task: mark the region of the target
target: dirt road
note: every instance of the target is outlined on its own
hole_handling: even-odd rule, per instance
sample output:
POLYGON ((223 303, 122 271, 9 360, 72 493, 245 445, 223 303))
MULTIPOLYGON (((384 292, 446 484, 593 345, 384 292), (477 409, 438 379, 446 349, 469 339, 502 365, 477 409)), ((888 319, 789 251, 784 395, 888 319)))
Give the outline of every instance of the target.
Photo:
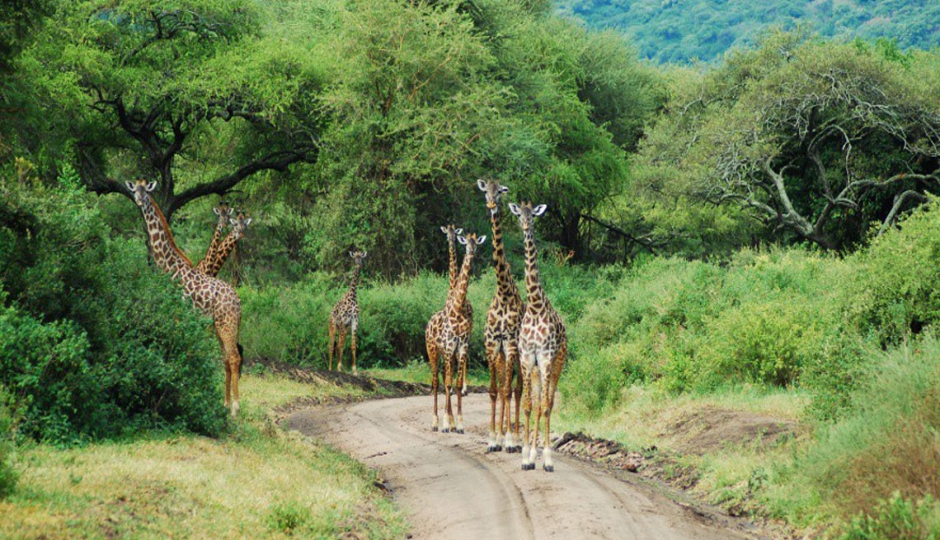
POLYGON ((286 419, 286 426, 321 439, 345 451, 377 470, 388 480, 397 501, 409 517, 414 539, 480 540, 557 539, 602 539, 665 540, 680 539, 715 540, 758 538, 753 534, 728 528, 727 523, 708 518, 675 503, 648 486, 622 481, 583 463, 558 455, 553 474, 541 470, 521 471, 521 454, 485 453, 485 433, 488 429, 489 397, 475 393, 464 399, 464 419, 469 431, 463 435, 430 432, 431 398, 423 396, 300 410, 286 419))

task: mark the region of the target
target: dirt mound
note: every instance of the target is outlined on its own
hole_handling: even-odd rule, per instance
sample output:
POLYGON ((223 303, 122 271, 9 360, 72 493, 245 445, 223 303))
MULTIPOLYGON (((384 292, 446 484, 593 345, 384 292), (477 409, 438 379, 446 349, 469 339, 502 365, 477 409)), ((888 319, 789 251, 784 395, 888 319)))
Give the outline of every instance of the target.
POLYGON ((663 435, 677 438, 680 442, 675 449, 684 454, 702 455, 730 446, 753 444, 764 446, 773 446, 797 435, 799 426, 796 422, 748 412, 708 408, 691 413, 668 425, 663 435))

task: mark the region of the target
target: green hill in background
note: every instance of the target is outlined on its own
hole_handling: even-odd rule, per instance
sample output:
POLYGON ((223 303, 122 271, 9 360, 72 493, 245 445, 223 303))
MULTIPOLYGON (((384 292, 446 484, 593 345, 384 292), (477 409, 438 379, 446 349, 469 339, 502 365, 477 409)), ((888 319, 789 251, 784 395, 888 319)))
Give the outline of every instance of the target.
POLYGON ((614 28, 624 31, 633 38, 642 55, 658 62, 688 62, 697 59, 708 61, 721 57, 728 48, 752 43, 765 29, 777 27, 789 30, 800 27, 827 37, 895 38, 900 47, 932 48, 940 45, 940 0, 818 0, 814 1, 784 0, 751 1, 735 0, 558 0, 558 8, 562 13, 582 18, 591 28, 614 28))

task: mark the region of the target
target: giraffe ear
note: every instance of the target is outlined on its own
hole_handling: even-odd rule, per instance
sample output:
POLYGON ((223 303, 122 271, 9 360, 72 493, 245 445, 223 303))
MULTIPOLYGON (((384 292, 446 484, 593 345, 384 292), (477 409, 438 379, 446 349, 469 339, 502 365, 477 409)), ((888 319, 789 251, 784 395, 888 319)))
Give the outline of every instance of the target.
POLYGON ((132 193, 133 193, 134 189, 134 184, 131 182, 125 182, 125 185, 128 191, 132 193))
POLYGON ((532 211, 532 215, 536 217, 540 216, 545 212, 547 208, 547 204, 543 204, 536 206, 532 211))
POLYGON ((147 192, 151 192, 155 190, 157 186, 157 182, 155 181, 150 181, 146 186, 146 190, 147 192))
POLYGON ((478 179, 477 181, 477 185, 480 190, 485 192, 486 190, 486 182, 482 179, 478 179))
POLYGON ((368 251, 363 250, 362 253, 362 258, 366 258, 368 253, 366 252, 368 251))
POLYGON ((455 234, 459 235, 463 233, 463 229, 462 228, 458 228, 456 229, 455 230, 455 234))
POLYGON ((499 187, 499 192, 502 193, 507 193, 509 190, 509 188, 505 186, 501 185, 499 187))
POLYGON ((253 218, 248 218, 244 221, 244 225, 247 227, 251 223, 252 219, 253 218))
POLYGON ((509 203, 509 208, 512 213, 518 216, 521 215, 520 212, 519 206, 513 203, 509 203))
POLYGON ((476 242, 478 246, 479 245, 482 245, 485 241, 487 237, 488 236, 484 235, 478 238, 476 242))
POLYGON ((466 238, 463 236, 457 236, 457 241, 458 239, 459 243, 465 245, 467 242, 466 238))
POLYGON ((443 234, 448 234, 448 228, 445 226, 441 226, 440 228, 443 234))
POLYGON ((214 208, 213 209, 213 213, 218 216, 221 216, 221 213, 218 207, 214 208))
POLYGON ((355 257, 355 251, 349 251, 349 256, 351 257, 355 257))

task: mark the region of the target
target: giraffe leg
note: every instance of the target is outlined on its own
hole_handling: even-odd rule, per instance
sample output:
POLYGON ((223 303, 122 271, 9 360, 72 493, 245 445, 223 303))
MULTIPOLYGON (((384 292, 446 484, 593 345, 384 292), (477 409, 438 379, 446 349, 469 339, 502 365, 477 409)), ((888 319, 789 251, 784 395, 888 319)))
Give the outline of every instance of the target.
POLYGON ((429 338, 427 345, 427 349, 430 363, 431 381, 434 409, 433 416, 432 431, 438 431, 439 424, 438 409, 439 367, 439 350, 432 343, 429 338))
POLYGON ((548 369, 543 370, 543 374, 545 381, 545 386, 543 402, 545 403, 545 446, 543 451, 544 463, 543 467, 545 471, 550 472, 554 471, 550 438, 550 425, 551 415, 554 405, 554 400, 558 382, 566 359, 566 345, 564 342, 562 346, 551 362, 548 369))
POLYGON ((236 342, 234 336, 230 336, 231 342, 227 348, 228 352, 227 363, 231 371, 232 389, 231 416, 235 418, 239 409, 239 382, 241 371, 241 363, 242 359, 236 342))
POLYGON ((356 360, 357 348, 357 331, 358 323, 355 321, 351 327, 351 341, 352 363, 352 372, 354 375, 357 374, 356 360))
POLYGON ((519 369, 519 352, 515 341, 507 341, 504 348, 502 386, 501 390, 505 413, 505 445, 507 453, 514 453, 521 450, 519 434, 520 404, 522 389, 522 382, 521 373, 517 381, 515 392, 513 392, 513 384, 514 372, 519 369), (515 394, 515 424, 512 423, 511 414, 512 399, 515 394))
POLYGON ((339 329, 339 333, 337 347, 337 363, 336 365, 338 373, 342 371, 342 363, 343 349, 346 337, 347 331, 346 327, 341 326, 339 329))
POLYGON ((490 429, 486 452, 488 453, 500 450, 500 444, 497 433, 496 421, 497 385, 497 368, 498 342, 488 341, 485 346, 490 378, 489 391, 489 395, 491 403, 491 410, 490 429))
POLYGON ((336 334, 336 326, 331 316, 329 323, 329 345, 328 350, 329 362, 328 367, 329 371, 333 371, 333 361, 334 349, 336 334))
POLYGON ((458 350, 458 374, 457 387, 455 392, 457 400, 457 414, 456 433, 461 434, 465 434, 465 429, 462 414, 462 402, 463 394, 462 389, 465 385, 465 372, 467 360, 467 344, 462 344, 458 350))
POLYGON ((460 392, 462 396, 468 396, 467 371, 467 359, 466 354, 461 360, 459 366, 459 379, 460 392))
POLYGON ((522 408, 525 415, 525 430, 522 451, 522 470, 530 470, 534 469, 534 462, 530 462, 530 454, 529 450, 531 422, 532 396, 532 380, 530 374, 535 371, 534 360, 534 353, 525 352, 520 359, 521 373, 521 378, 523 382, 522 401, 522 408))
POLYGON ((530 373, 531 381, 531 389, 530 393, 533 404, 532 405, 535 409, 535 417, 534 428, 531 433, 532 438, 529 450, 530 454, 530 469, 535 470, 538 453, 538 444, 541 421, 544 412, 542 402, 543 385, 540 370, 540 366, 537 365, 530 373))
POLYGON ((454 361, 455 359, 453 355, 446 351, 444 353, 444 368, 445 373, 444 380, 445 405, 446 415, 442 432, 449 433, 455 426, 453 415, 450 392, 453 382, 454 361))
MULTIPOLYGON (((509 372, 509 381, 506 386, 507 390, 512 387, 512 381, 514 376, 516 380, 516 385, 511 394, 515 397, 516 405, 515 416, 516 420, 512 427, 514 439, 513 452, 522 452, 522 438, 519 433, 522 428, 519 415, 522 404, 522 387, 524 383, 524 378, 522 372, 522 366, 519 361, 519 351, 518 342, 511 342, 509 345, 509 361, 506 368, 509 372)), ((509 403, 506 406, 506 413, 509 414, 509 403)))

